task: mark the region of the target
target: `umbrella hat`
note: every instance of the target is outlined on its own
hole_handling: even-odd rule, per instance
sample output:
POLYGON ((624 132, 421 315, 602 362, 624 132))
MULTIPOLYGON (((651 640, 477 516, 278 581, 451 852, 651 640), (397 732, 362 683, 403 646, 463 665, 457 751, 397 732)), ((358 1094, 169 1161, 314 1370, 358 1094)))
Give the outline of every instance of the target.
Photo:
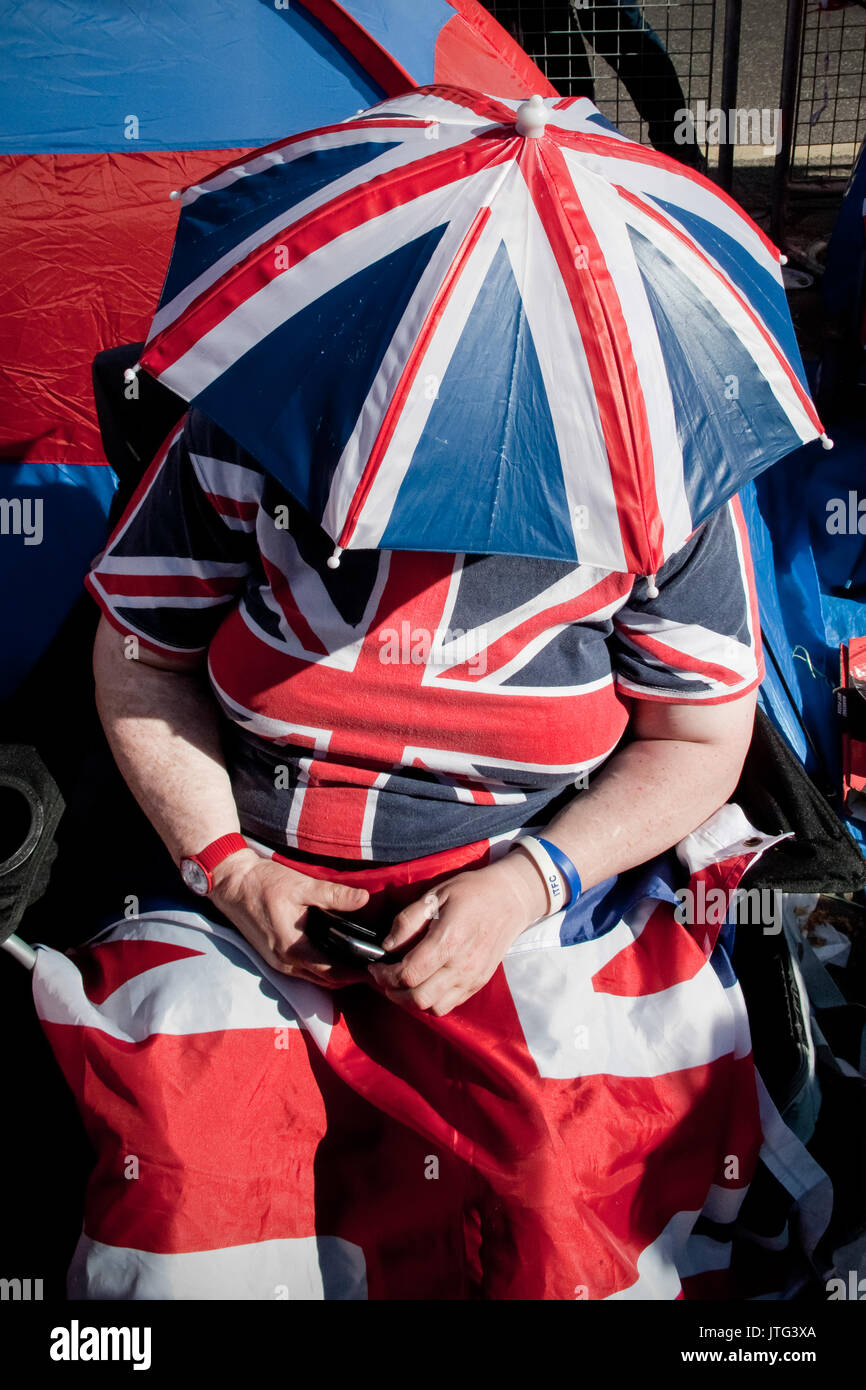
POLYGON ((141 365, 221 425, 294 495, 335 541, 334 563, 344 547, 533 555, 652 575, 705 518, 761 470, 810 439, 825 435, 810 397, 781 281, 780 252, 734 202, 697 172, 623 137, 586 98, 506 100, 442 85, 417 89, 346 120, 272 145, 184 191, 172 262, 141 365))

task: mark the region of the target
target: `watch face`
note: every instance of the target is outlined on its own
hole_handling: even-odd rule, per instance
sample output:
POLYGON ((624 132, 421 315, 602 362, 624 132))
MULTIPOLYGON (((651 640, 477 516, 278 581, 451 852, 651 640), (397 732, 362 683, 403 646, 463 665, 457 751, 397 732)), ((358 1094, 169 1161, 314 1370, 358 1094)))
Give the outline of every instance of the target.
POLYGON ((198 895, 206 895, 209 890, 209 884, 208 877, 204 869, 192 859, 182 859, 180 866, 180 871, 185 885, 198 895))

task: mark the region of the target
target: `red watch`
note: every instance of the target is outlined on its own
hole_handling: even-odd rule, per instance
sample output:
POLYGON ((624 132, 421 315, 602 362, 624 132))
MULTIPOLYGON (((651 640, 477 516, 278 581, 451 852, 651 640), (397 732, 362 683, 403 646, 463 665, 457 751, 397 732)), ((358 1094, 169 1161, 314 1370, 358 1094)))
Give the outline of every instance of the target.
POLYGON ((213 841, 197 855, 181 858, 179 866, 181 875, 186 886, 197 895, 207 896, 213 889, 213 871, 224 859, 240 850, 250 848, 241 833, 230 833, 213 841))

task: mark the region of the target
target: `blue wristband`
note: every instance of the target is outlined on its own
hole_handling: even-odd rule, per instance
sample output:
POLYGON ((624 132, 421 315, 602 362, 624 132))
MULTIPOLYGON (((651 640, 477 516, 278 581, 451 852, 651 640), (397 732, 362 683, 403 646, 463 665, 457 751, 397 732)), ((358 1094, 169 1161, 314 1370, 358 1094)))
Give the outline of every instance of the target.
POLYGON ((539 843, 544 847, 562 876, 568 882, 570 889, 570 903, 576 902, 582 891, 581 879, 577 869, 567 855, 550 841, 541 837, 536 837, 539 843))

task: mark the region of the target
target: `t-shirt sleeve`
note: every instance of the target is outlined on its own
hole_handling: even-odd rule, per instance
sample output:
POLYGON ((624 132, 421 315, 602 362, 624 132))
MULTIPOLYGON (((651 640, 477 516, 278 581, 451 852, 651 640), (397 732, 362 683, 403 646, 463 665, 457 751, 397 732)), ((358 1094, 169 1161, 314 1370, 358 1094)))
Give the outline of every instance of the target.
POLYGON ((255 559, 254 532, 263 479, 252 460, 195 410, 190 410, 152 463, 84 582, 112 625, 124 633, 135 635, 146 647, 167 654, 201 654, 243 590, 255 559))
POLYGON ((656 576, 657 598, 647 597, 648 580, 636 579, 630 596, 614 617, 612 664, 617 689, 627 697, 691 703, 718 703, 736 699, 760 684, 764 670, 754 578, 745 522, 738 499, 734 498, 698 528, 684 547, 668 560, 656 576))

